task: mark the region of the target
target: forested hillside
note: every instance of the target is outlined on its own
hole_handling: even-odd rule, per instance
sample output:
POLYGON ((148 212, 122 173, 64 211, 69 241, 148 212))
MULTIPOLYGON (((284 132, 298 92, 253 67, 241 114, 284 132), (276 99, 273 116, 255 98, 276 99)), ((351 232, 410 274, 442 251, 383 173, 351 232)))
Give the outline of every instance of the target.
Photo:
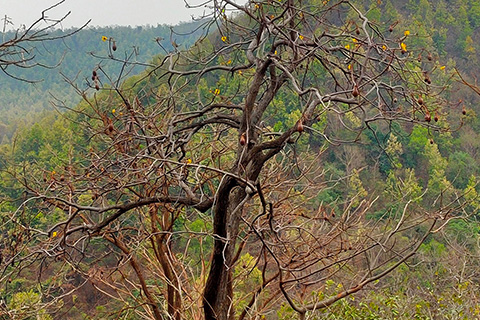
MULTIPOLYGON (((196 34, 170 36, 168 27, 86 29, 50 47, 45 43, 35 49, 51 65, 66 51, 62 64, 57 69, 18 69, 16 75, 33 81, 38 75, 45 81, 32 85, 9 78, 4 100, 28 105, 32 88, 53 92, 59 112, 44 111, 31 127, 20 126, 12 107, 5 108, 4 132, 9 136, 0 149, 0 219, 2 226, 0 241, 0 316, 6 319, 300 319, 474 319, 480 317, 480 213, 480 142, 480 89, 477 85, 480 17, 480 1, 374 1, 266 0, 240 5, 231 13, 231 1, 206 1, 215 8, 212 18, 198 23, 196 34), (71 80, 70 88, 57 80, 59 71, 71 80), (26 98, 11 98, 25 91, 26 98)), ((45 109, 47 99, 31 108, 19 107, 28 115, 45 109)))
MULTIPOLYGON (((66 30, 56 30, 50 33, 55 40, 29 44, 27 48, 34 60, 26 62, 19 67, 9 66, 0 75, 1 86, 0 91, 0 111, 2 115, 0 122, 0 142, 6 134, 9 140, 18 126, 30 125, 38 119, 44 111, 53 109, 52 104, 57 98, 65 102, 68 107, 74 107, 81 99, 72 86, 66 80, 72 81, 82 90, 89 88, 87 81, 91 76, 91 70, 99 65, 107 73, 113 77, 117 76, 122 69, 124 76, 139 74, 146 66, 138 64, 148 64, 155 55, 167 53, 174 50, 173 43, 184 49, 194 43, 205 30, 197 29, 201 22, 193 22, 179 25, 173 27, 165 25, 137 27, 128 27, 116 26, 101 28, 92 28, 88 27, 66 38, 60 37, 76 31, 72 29, 66 30), (112 54, 110 41, 102 41, 102 37, 115 40, 117 48, 115 55, 118 61, 111 61, 108 56, 112 54), (123 69, 121 61, 128 58, 130 64, 123 69), (39 64, 31 68, 26 66, 39 64)), ((14 36, 14 31, 2 35, 6 40, 14 36)))

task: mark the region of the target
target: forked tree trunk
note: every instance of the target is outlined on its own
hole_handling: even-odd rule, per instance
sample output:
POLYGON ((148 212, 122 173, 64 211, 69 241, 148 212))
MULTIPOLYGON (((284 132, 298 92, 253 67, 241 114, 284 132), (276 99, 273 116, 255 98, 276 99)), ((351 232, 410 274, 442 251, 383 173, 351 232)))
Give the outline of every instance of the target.
POLYGON ((238 186, 233 178, 227 178, 219 188, 217 202, 214 208, 214 233, 216 237, 214 240, 214 249, 209 274, 205 288, 204 295, 204 311, 206 320, 232 320, 234 317, 232 277, 236 241, 242 208, 238 207, 245 197, 245 193, 244 189, 238 186))

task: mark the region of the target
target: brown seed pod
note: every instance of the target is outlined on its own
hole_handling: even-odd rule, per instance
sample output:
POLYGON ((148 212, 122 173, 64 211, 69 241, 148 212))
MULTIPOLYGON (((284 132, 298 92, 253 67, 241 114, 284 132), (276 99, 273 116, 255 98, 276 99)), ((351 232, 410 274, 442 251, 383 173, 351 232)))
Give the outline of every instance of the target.
POLYGON ((462 110, 462 114, 465 115, 466 115, 466 109, 465 105, 463 105, 462 110))
POLYGON ((113 123, 111 119, 109 119, 108 128, 108 129, 111 133, 114 129, 113 123))
POLYGON ((430 62, 431 61, 433 60, 433 57, 431 53, 428 53, 427 58, 430 62))
POLYGON ((356 30, 357 31, 355 31, 357 35, 360 35, 360 31, 357 25, 356 30))
POLYGON ((240 145, 244 146, 246 143, 246 136, 245 132, 241 134, 239 141, 240 145))
POLYGON ((430 144, 432 144, 433 146, 434 142, 434 141, 431 137, 429 140, 430 144))
POLYGON ((91 200, 96 200, 98 198, 98 194, 96 193, 94 193, 91 198, 93 199, 91 200))
POLYGON ((420 53, 417 58, 417 61, 420 62, 422 61, 422 58, 421 53, 420 53))
POLYGON ((359 92, 358 86, 355 84, 353 88, 352 93, 353 97, 358 97, 360 93, 359 92))
POLYGON ((423 105, 424 101, 422 97, 420 96, 417 101, 420 105, 423 105))
POLYGON ((393 99, 393 103, 397 103, 398 99, 396 97, 393 99))
POLYGON ((301 121, 300 119, 297 123, 297 124, 296 128, 299 133, 300 131, 300 133, 304 131, 304 127, 302 119, 301 121))
POLYGON ((434 121, 437 122, 439 121, 439 116, 437 112, 435 112, 434 121))
POLYGON ((92 81, 95 81, 96 80, 96 76, 92 75, 92 81))
POLYGON ((428 110, 427 111, 425 115, 425 120, 426 122, 430 122, 431 120, 431 116, 428 110))
POLYGON ((60 181, 62 181, 62 183, 65 179, 64 175, 62 174, 60 177, 60 181))
POLYGON ((389 28, 389 32, 393 32, 393 25, 390 25, 389 28))
POLYGON ((92 73, 92 77, 96 77, 97 75, 97 74, 96 70, 93 70, 92 73))
POLYGON ((115 51, 117 50, 116 42, 114 39, 112 45, 112 50, 115 51))

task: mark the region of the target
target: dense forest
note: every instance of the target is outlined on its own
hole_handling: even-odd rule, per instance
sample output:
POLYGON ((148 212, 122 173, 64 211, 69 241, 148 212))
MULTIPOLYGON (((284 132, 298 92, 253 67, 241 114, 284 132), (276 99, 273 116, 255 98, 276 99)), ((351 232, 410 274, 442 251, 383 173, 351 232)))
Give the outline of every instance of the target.
MULTIPOLYGON (((188 47, 196 41, 204 30, 197 28, 201 22, 193 22, 178 25, 174 27, 165 25, 138 27, 87 27, 78 32, 74 29, 60 30, 56 29, 48 34, 53 40, 45 41, 39 45, 35 42, 28 45, 27 49, 30 57, 35 59, 31 62, 26 62, 19 67, 13 66, 7 66, 4 73, 0 73, 1 86, 0 95, 2 118, 0 122, 0 142, 6 136, 8 142, 18 126, 32 125, 46 110, 52 110, 57 99, 71 107, 77 104, 81 99, 70 82, 82 89, 88 88, 88 82, 93 68, 100 67, 113 78, 121 72, 126 76, 138 74, 142 71, 155 55, 168 53, 174 50, 173 44, 178 45, 178 49, 188 47), (109 57, 109 42, 102 41, 102 37, 114 39, 118 48, 117 55, 117 61, 112 61, 109 57), (123 66, 121 61, 128 59, 129 65, 123 66), (71 36, 63 37, 71 33, 71 36)), ((14 31, 5 33, 4 38, 8 39, 14 37, 14 31)))
POLYGON ((7 67, 0 92, 3 117, 0 124, 0 222, 0 318, 5 319, 468 319, 480 318, 480 186, 480 119, 477 52, 480 48, 480 1, 411 0, 405 1, 266 0, 249 2, 232 10, 232 1, 216 1, 211 18, 180 26, 87 28, 64 38, 31 44, 37 66, 30 68, 7 67))

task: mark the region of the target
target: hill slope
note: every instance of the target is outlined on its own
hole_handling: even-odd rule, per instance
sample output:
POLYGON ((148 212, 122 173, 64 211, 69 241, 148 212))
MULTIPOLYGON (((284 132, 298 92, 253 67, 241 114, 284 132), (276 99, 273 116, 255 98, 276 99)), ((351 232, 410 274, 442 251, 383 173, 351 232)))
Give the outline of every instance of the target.
MULTIPOLYGON (((0 122, 0 142, 4 135, 11 136, 20 122, 24 124, 30 124, 44 111, 52 108, 51 103, 54 97, 65 101, 67 105, 71 107, 78 103, 80 99, 73 88, 65 79, 70 79, 81 89, 85 89, 89 78, 93 69, 99 66, 107 73, 111 75, 118 75, 123 66, 119 63, 112 62, 108 57, 111 44, 109 40, 102 42, 102 36, 115 40, 117 49, 114 53, 115 58, 122 60, 129 56, 133 56, 132 62, 146 63, 155 55, 169 52, 173 50, 172 42, 177 43, 180 48, 189 46, 196 40, 203 30, 199 27, 202 22, 182 23, 173 27, 165 25, 138 27, 122 27, 118 26, 99 28, 87 28, 76 33, 71 37, 40 43, 34 43, 35 47, 29 48, 35 54, 35 62, 48 67, 20 68, 10 67, 6 70, 13 76, 36 83, 32 83, 20 81, 11 77, 4 73, 0 73, 0 80, 2 84, 0 91, 0 111, 2 115, 0 122), (106 59, 97 59, 102 56, 106 59)), ((139 65, 125 68, 131 74, 137 74, 143 70, 145 66, 139 65)), ((67 34, 73 30, 57 30, 51 34, 57 36, 67 34)), ((7 33, 4 38, 9 39, 13 37, 13 33, 7 33)))

